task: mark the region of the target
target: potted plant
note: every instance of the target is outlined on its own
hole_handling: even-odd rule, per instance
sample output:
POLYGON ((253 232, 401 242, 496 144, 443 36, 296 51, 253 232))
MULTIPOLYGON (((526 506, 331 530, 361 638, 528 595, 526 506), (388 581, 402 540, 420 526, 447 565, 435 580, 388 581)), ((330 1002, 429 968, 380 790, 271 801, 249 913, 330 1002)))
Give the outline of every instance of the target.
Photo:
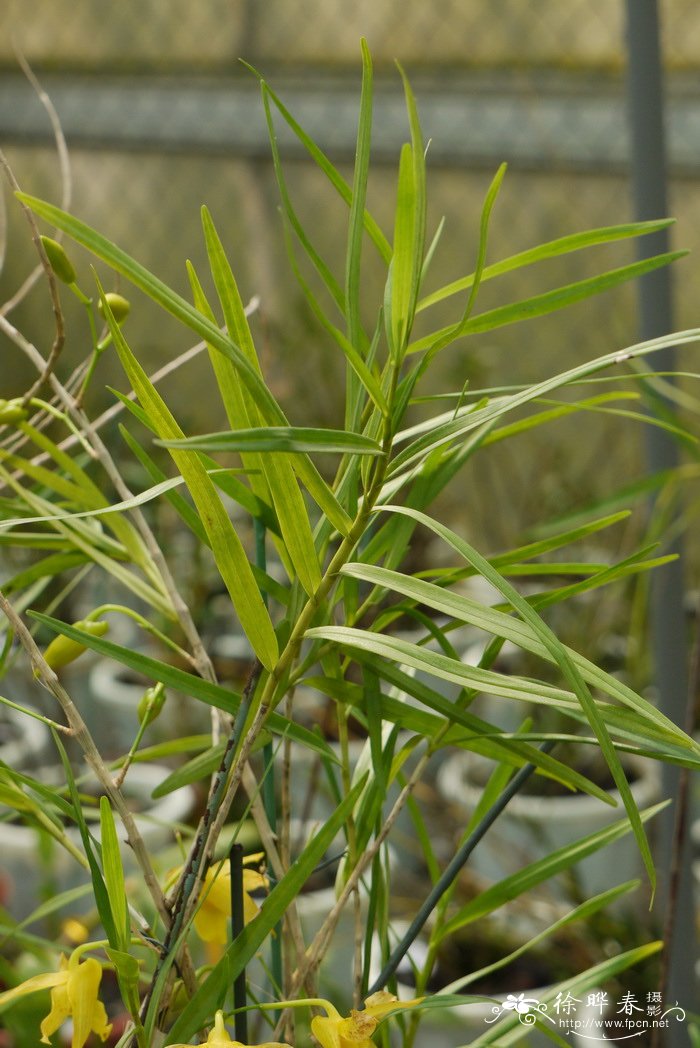
MULTIPOLYGON (((579 718, 601 752, 619 794, 624 830, 634 835, 650 883, 655 877, 643 821, 619 758, 621 748, 697 765, 700 747, 640 696, 559 639, 540 614, 543 608, 657 564, 646 552, 566 585, 525 597, 514 582, 529 564, 619 521, 612 515, 489 558, 430 511, 437 497, 486 446, 555 419, 537 401, 613 367, 624 384, 635 376, 623 366, 667 345, 700 339, 698 330, 626 348, 510 392, 448 391, 452 402, 417 419, 412 411, 436 358, 460 340, 575 302, 672 261, 672 254, 637 263, 477 313, 478 288, 506 271, 657 230, 665 220, 570 235, 494 264, 486 264, 489 222, 506 169, 499 169, 486 195, 472 272, 428 294, 429 267, 441 239, 428 233, 426 159, 416 100, 403 74, 409 138, 399 154, 394 229, 388 236, 368 211, 373 67, 365 45, 355 173, 350 185, 262 79, 262 96, 293 270, 331 351, 342 354, 346 370, 344 412, 331 430, 288 415, 269 387, 222 237, 206 207, 201 213, 211 279, 188 265, 192 296, 185 299, 98 231, 52 204, 18 192, 32 224, 43 222, 52 234, 37 240, 55 314, 60 318, 60 281, 86 306, 89 351, 76 383, 63 373, 60 324, 49 360, 6 323, 2 328, 37 367, 38 383, 23 396, 0 403, 5 440, 0 461, 5 538, 36 548, 35 578, 57 569, 45 552, 48 536, 65 572, 85 567, 111 575, 124 594, 120 615, 138 600, 138 626, 178 652, 181 665, 113 640, 100 606, 71 623, 36 598, 21 605, 0 595, 1 609, 53 710, 56 734, 67 731, 104 790, 99 848, 86 830, 81 835, 105 937, 60 954, 52 968, 0 994, 0 1009, 33 992, 52 990, 53 1004, 40 1029, 49 1038, 72 1009, 81 1048, 91 1030, 104 1040, 109 1025, 97 992, 103 966, 113 966, 131 1023, 120 1045, 180 1045, 211 1028, 207 1044, 230 1043, 223 1021, 233 981, 236 1039, 247 1042, 245 967, 257 954, 269 956, 271 995, 255 1007, 271 1038, 336 1047, 340 1037, 370 1044, 380 1024, 397 1012, 410 1045, 421 1011, 461 1003, 460 995, 400 1002, 370 979, 369 923, 386 943, 393 875, 380 855, 404 806, 410 809, 427 856, 430 840, 410 799, 434 754, 459 746, 497 761, 500 771, 483 795, 481 814, 490 816, 534 773, 590 793, 599 789, 557 757, 558 727, 540 741, 504 732, 470 711, 475 695, 487 692, 518 703, 536 700, 579 718), (179 868, 163 882, 125 797, 123 776, 107 766, 59 672, 88 649, 144 676, 154 689, 142 711, 143 724, 155 715, 160 689, 174 689, 211 709, 211 745, 159 787, 159 793, 211 776, 206 803, 179 868), (208 398, 220 398, 229 423, 226 430, 187 436, 153 382, 128 334, 129 285, 207 344, 209 359, 197 367, 208 398), (250 645, 250 670, 241 688, 222 683, 167 558, 141 508, 166 498, 222 581, 232 625, 250 645), (230 851, 232 939, 218 960, 198 971, 188 945, 207 902, 217 902, 215 849, 234 801, 242 794, 253 817, 265 852, 267 894, 260 908, 250 909, 238 852, 230 851), (318 254, 292 203, 278 149, 275 118, 298 138, 348 211, 346 270, 339 277, 318 254), (337 805, 294 858, 289 852, 290 788, 277 756, 287 744, 310 749, 337 772, 337 805), (117 355, 126 378, 124 437, 144 467, 143 487, 133 492, 91 418, 91 392, 106 350, 117 355), (294 904, 339 832, 345 851, 332 906, 311 942, 305 941, 294 904), (318 999, 315 983, 342 915, 352 913, 353 941, 347 949, 347 1003, 318 999), (330 697, 337 712, 337 748, 299 718, 294 694, 306 686, 330 697), (119 815, 148 897, 145 933, 128 907, 114 817, 119 815), (440 566, 403 567, 416 534, 428 534, 444 548, 440 566), (496 658, 506 642, 535 656, 536 676, 499 672, 496 658), (461 659, 450 636, 467 624, 485 641, 477 666, 461 659), (363 723, 370 761, 352 768, 350 720, 363 723), (499 596, 499 606, 460 591, 466 576, 480 576, 499 596), (383 288, 363 280, 367 252, 376 253, 385 275, 383 288), (408 641, 390 627, 401 615, 420 625, 420 637, 408 641), (81 247, 111 276, 83 276, 81 247), (267 549, 285 568, 282 583, 265 572, 267 549), (55 637, 42 651, 29 626, 38 623, 55 637), (435 307, 458 303, 457 319, 446 325, 435 307), (360 901, 363 882, 370 896, 367 918, 360 901)), ((472 844, 466 839, 442 872, 433 854, 420 919, 442 906, 472 844)), ((385 984, 401 960, 399 943, 377 977, 385 984)), ((82 830, 79 792, 70 787, 70 807, 82 830)), ((160 754, 177 754, 178 738, 159 743, 160 754)), ((609 829, 594 833, 592 848, 607 841, 609 829)), ((595 394, 566 409, 594 407, 595 394)), ((569 843, 566 862, 579 854, 569 843)))

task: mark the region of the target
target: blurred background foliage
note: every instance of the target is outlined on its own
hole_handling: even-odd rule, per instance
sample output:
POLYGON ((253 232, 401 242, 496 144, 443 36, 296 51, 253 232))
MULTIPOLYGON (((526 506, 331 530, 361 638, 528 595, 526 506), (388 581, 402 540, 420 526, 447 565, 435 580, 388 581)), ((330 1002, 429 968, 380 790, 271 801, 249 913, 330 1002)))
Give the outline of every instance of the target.
MULTIPOLYGON (((435 0, 357 0, 351 5, 325 0, 119 0, 6 0, 0 9, 0 134, 19 184, 29 192, 59 202, 62 188, 48 117, 18 68, 12 42, 24 52, 58 110, 71 154, 73 212, 99 228, 179 291, 189 295, 184 259, 205 270, 199 208, 206 202, 220 230, 244 294, 261 298, 255 323, 269 379, 295 423, 339 424, 337 390, 345 369, 337 349, 315 326, 288 265, 258 83, 239 58, 258 68, 334 161, 350 169, 359 95, 359 37, 367 37, 377 68, 374 159, 369 205, 386 231, 390 231, 398 149, 407 132, 394 59, 406 66, 418 101, 429 151, 430 229, 445 216, 446 228, 430 277, 435 288, 473 266, 483 195, 500 161, 510 168, 494 213, 487 262, 574 231, 632 220, 625 107, 625 29, 623 0, 435 0)), ((447 495, 442 514, 465 521, 471 539, 486 550, 501 549, 545 519, 572 513, 643 474, 642 432, 615 418, 590 415, 564 420, 478 455, 447 495)), ((529 381, 636 341, 635 289, 625 286, 559 314, 463 341, 435 369, 434 392, 529 381)), ((700 226, 700 7, 693 0, 665 0, 662 9, 667 76, 671 212, 677 219, 672 246, 696 249, 700 226)), ((281 128, 280 139, 292 195, 303 221, 311 221, 316 245, 340 275, 344 261, 343 206, 281 128)), ((483 286, 477 309, 485 309, 631 261, 634 247, 624 244, 527 269, 483 286)), ((187 347, 186 336, 130 291, 135 304, 125 334, 154 370, 187 347)), ((217 428, 219 408, 199 392, 196 362, 165 387, 187 431, 217 428)), ((7 251, 0 292, 6 300, 34 264, 33 250, 19 208, 7 203, 7 251)), ((11 319, 44 351, 52 338, 46 288, 40 283, 11 319)), ((697 259, 692 255, 674 266, 677 329, 697 324, 697 259)), ((64 365, 81 360, 87 335, 82 312, 66 300, 68 338, 64 365)), ((28 376, 16 350, 6 341, 0 345, 5 381, 18 393, 28 376)), ((116 363, 105 356, 92 395, 95 407, 112 403, 106 384, 124 385, 116 363)), ((367 248, 364 288, 370 317, 381 292, 367 248)), ((639 537, 642 516, 630 528, 614 528, 615 554, 639 537)), ((73 249, 84 286, 89 286, 88 260, 73 249)), ((681 369, 696 370, 692 348, 678 358, 681 369)))

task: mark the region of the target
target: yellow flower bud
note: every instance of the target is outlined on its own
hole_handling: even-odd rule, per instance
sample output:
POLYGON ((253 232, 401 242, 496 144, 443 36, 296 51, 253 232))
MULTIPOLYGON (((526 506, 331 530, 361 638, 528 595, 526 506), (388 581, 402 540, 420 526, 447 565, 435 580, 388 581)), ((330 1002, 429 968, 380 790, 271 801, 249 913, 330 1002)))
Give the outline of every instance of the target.
MULTIPOLYGON (((52 640, 44 653, 44 658, 49 667, 54 671, 62 668, 77 659, 87 649, 84 644, 60 634, 52 640)), ((80 620, 72 624, 76 628, 97 637, 104 635, 109 630, 109 624, 105 621, 80 620)))
POLYGON ((20 398, 15 398, 11 400, 0 399, 0 425, 9 424, 14 424, 27 418, 28 412, 24 406, 20 398))
POLYGON ((76 279, 76 272, 62 245, 54 239, 42 235, 40 238, 51 268, 56 276, 62 281, 69 285, 75 283, 76 279))
MULTIPOLYGON (((129 301, 120 294, 113 292, 109 292, 105 294, 105 299, 114 318, 117 324, 121 325, 129 313, 131 308, 129 301)), ((105 314, 104 307, 101 299, 98 303, 98 310, 103 317, 105 314)))

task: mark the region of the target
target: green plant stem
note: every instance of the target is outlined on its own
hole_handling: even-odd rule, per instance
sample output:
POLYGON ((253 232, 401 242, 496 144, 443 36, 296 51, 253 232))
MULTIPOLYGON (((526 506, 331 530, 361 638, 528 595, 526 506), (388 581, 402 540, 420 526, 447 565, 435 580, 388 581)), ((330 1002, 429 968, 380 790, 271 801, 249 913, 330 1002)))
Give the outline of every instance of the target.
MULTIPOLYGON (((277 828, 276 780, 275 771, 275 753, 272 741, 266 743, 263 749, 264 773, 262 784, 262 797, 265 811, 272 834, 276 834, 277 828)), ((272 982, 277 992, 281 992, 283 984, 282 927, 278 923, 270 940, 270 958, 272 982)), ((255 557, 256 566, 265 572, 267 565, 266 548, 265 544, 266 528, 261 519, 257 516, 254 521, 255 557)), ((269 880, 272 889, 277 882, 276 876, 272 872, 269 880)), ((268 602, 266 593, 260 592, 266 607, 268 602)), ((239 1036, 240 1040, 245 1041, 245 1037, 239 1036)))
MULTIPOLYGON (((439 902, 442 896, 451 885, 477 845, 513 797, 518 793, 535 769, 535 764, 526 764, 518 771, 499 798, 485 814, 473 831, 455 854, 424 901, 401 941, 396 947, 369 991, 373 993, 385 986, 387 982, 395 973, 401 961, 439 902)), ((554 743, 547 741, 539 748, 543 752, 547 752, 553 748, 554 743)))
MULTIPOLYGON (((150 1008, 154 990, 165 963, 172 963, 171 952, 176 945, 188 917, 197 902, 201 881, 205 873, 207 851, 211 850, 220 831, 241 778, 240 770, 229 783, 229 776, 236 760, 239 768, 244 764, 269 715, 283 696, 275 693, 298 655, 306 632, 319 608, 336 582, 340 569, 349 559, 363 533, 382 488, 391 451, 392 434, 391 423, 388 417, 384 425, 383 454, 375 460, 370 486, 353 523, 330 562, 316 590, 308 599, 275 666, 268 676, 259 699, 254 703, 253 696, 263 668, 257 659, 250 674, 220 766, 215 776, 207 805, 185 867, 175 888, 172 906, 172 920, 165 939, 163 952, 142 1005, 142 1016, 150 1008), (250 727, 243 738, 243 729, 248 721, 250 727)), ((395 366, 390 373, 390 403, 396 388, 398 372, 395 366)))
POLYGON ((171 905, 171 922, 164 941, 161 957, 155 968, 150 986, 143 1001, 141 1015, 145 1016, 150 1006, 156 983, 165 964, 170 965, 174 959, 172 955, 190 912, 197 902, 201 880, 206 872, 206 860, 209 830, 216 813, 220 810, 227 786, 229 774, 237 749, 237 744, 250 711, 252 696, 262 671, 262 665, 256 660, 245 686, 242 698, 219 769, 215 774, 206 808, 201 820, 188 860, 175 888, 173 901, 171 905))
POLYGON ((86 621, 94 621, 102 615, 112 612, 122 614, 136 622, 142 629, 162 642, 166 647, 179 655, 191 665, 195 665, 193 656, 156 627, 147 619, 129 607, 116 604, 103 604, 89 613, 86 617, 86 621))

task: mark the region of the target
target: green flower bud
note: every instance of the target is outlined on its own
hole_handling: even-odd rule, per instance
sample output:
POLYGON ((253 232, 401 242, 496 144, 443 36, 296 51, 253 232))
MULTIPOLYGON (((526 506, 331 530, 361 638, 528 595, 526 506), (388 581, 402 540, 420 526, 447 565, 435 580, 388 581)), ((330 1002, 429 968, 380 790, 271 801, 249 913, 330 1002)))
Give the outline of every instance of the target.
MULTIPOLYGON (((105 293, 105 299, 117 324, 121 325, 129 313, 131 308, 129 301, 118 293, 112 292, 105 293)), ((98 301, 98 310, 104 318, 105 314, 102 300, 98 301)))
POLYGON ((137 711, 139 723, 151 724, 159 715, 163 707, 166 697, 163 683, 158 682, 155 686, 148 688, 141 698, 138 704, 137 711))
POLYGON ((54 273, 60 280, 69 285, 75 283, 76 279, 76 272, 62 245, 54 239, 42 235, 40 238, 48 259, 50 266, 54 273))
POLYGON ((11 400, 0 399, 0 425, 9 424, 13 424, 22 421, 28 417, 28 410, 24 407, 21 398, 15 398, 11 400))
MULTIPOLYGON (((87 649, 84 644, 60 634, 52 640, 44 652, 44 658, 49 667, 55 671, 62 668, 77 659, 87 649)), ((102 636, 109 630, 108 622, 100 620, 81 620, 73 623, 74 627, 94 636, 102 636)))

